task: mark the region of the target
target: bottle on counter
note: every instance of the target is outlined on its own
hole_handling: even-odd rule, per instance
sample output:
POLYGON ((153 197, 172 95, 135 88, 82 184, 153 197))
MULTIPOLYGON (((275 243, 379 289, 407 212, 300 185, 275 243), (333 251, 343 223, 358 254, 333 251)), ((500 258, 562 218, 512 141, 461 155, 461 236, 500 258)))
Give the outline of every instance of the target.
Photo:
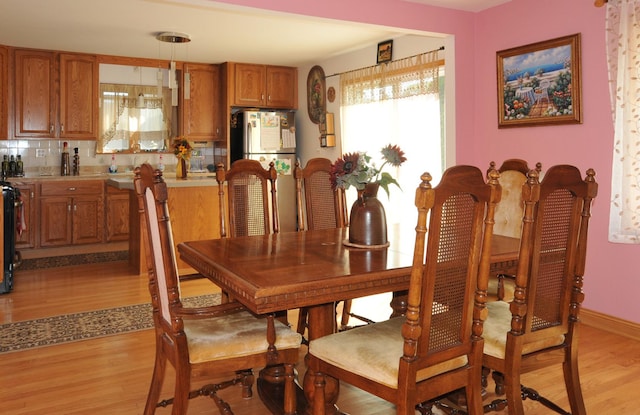
POLYGON ((73 164, 72 174, 75 176, 79 175, 79 167, 80 169, 79 162, 80 164, 79 160, 78 147, 75 147, 74 149, 73 164))
POLYGON ((111 163, 109 167, 109 172, 112 173, 116 173, 117 171, 117 166, 115 156, 115 154, 112 154, 111 161, 111 163))
POLYGON ((9 162, 8 155, 4 155, 3 157, 2 166, 2 177, 3 179, 9 176, 9 162))
POLYGON ((10 156, 9 165, 9 169, 8 176, 11 177, 15 177, 16 175, 17 170, 16 161, 14 155, 12 155, 10 156))
POLYGON ((165 167, 163 161, 163 157, 161 153, 159 157, 158 170, 163 171, 165 167))
POLYGON ((68 148, 68 143, 64 141, 63 146, 63 151, 61 157, 61 176, 69 176, 70 174, 70 158, 68 148))
POLYGON ((16 166, 16 176, 21 177, 25 176, 24 175, 24 165, 20 154, 17 155, 16 166))

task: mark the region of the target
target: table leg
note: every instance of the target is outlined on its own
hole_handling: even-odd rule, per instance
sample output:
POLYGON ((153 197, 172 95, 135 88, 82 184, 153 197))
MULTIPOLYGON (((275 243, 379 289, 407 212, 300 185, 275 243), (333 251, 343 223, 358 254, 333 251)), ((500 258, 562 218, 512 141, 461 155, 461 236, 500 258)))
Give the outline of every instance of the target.
MULTIPOLYGON (((331 303, 310 307, 308 317, 308 336, 310 341, 326 335, 334 333, 337 329, 335 311, 335 304, 331 303)), ((325 414, 330 415, 341 414, 336 405, 339 394, 339 381, 333 377, 327 376, 325 388, 325 414)), ((307 370, 304 377, 303 384, 304 394, 308 403, 305 415, 312 415, 315 390, 314 381, 315 376, 312 370, 307 366, 307 370)))
POLYGON ((408 290, 393 292, 393 296, 390 304, 392 311, 391 318, 405 315, 407 310, 408 302, 408 290))

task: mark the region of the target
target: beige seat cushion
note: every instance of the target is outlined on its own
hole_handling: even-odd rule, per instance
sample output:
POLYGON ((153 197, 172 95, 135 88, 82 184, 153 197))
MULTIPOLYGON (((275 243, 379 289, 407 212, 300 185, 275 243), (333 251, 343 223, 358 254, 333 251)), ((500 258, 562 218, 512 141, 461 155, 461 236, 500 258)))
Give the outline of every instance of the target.
MULTIPOLYGON (((396 317, 383 322, 368 325, 327 336, 311 341, 309 347, 309 353, 333 365, 392 388, 397 388, 399 362, 403 351, 403 338, 401 334, 401 327, 405 320, 405 317, 396 317)), ((417 381, 423 380, 467 364, 467 357, 463 356, 433 366, 418 372, 417 381)))
MULTIPOLYGON (((266 336, 267 330, 267 320, 263 318, 257 318, 247 311, 240 312, 215 318, 184 320, 184 331, 188 339, 189 359, 191 363, 196 363, 244 356, 267 351, 268 344, 266 336)), ((281 322, 276 319, 275 323, 276 331, 276 349, 281 350, 295 348, 299 348, 301 343, 301 335, 297 333, 281 322)))
MULTIPOLYGON (((486 303, 489 314, 484 324, 483 336, 484 340, 484 353, 491 356, 501 359, 505 359, 505 353, 507 334, 511 329, 512 314, 509 308, 509 303, 502 301, 495 301, 486 303)), ((537 341, 523 344, 523 355, 562 344, 564 341, 564 335, 555 335, 537 341)))

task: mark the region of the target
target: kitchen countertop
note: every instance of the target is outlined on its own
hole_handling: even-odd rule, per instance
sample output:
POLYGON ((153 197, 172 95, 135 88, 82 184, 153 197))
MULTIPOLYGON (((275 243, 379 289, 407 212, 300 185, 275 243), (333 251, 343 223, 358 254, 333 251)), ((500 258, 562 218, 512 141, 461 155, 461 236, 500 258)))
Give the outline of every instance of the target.
MULTIPOLYGON (((177 179, 174 173, 163 177, 168 188, 189 187, 194 187, 217 186, 218 184, 215 178, 215 173, 190 173, 186 179, 177 179)), ((123 189, 133 190, 133 174, 125 175, 120 175, 116 174, 115 176, 110 175, 107 178, 107 184, 116 188, 123 189)))

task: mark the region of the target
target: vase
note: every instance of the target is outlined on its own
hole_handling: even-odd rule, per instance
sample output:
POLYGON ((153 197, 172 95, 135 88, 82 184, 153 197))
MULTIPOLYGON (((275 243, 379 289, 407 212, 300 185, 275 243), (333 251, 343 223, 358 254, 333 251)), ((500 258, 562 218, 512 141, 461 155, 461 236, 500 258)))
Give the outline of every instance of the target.
POLYGON ((349 243, 356 246, 371 247, 388 246, 386 214, 383 206, 377 197, 379 186, 377 183, 368 183, 363 190, 358 190, 358 198, 354 203, 351 209, 349 229, 349 243))
POLYGON ((179 179, 187 179, 187 171, 186 160, 183 158, 178 158, 178 162, 176 166, 176 178, 179 179))

